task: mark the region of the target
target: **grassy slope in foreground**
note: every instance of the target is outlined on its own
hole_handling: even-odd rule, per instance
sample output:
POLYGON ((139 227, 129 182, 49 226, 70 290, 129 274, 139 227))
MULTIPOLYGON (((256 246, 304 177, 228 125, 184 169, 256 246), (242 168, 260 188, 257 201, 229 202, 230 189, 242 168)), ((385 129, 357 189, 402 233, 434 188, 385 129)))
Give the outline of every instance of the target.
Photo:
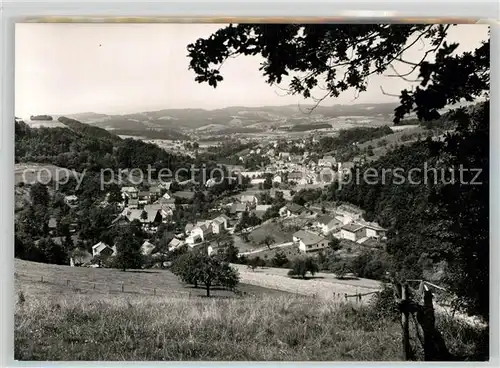
MULTIPOLYGON (((72 275, 74 279, 92 271, 104 271, 100 277, 136 277, 138 281, 145 277, 151 282, 152 277, 162 276, 168 280, 167 273, 145 274, 107 270, 92 270, 39 264, 16 260, 16 271, 31 272, 34 277, 51 275, 60 279, 60 286, 17 278, 16 289, 24 291, 24 302, 18 301, 15 308, 15 359, 22 360, 275 360, 399 360, 401 356, 401 330, 399 322, 377 314, 373 309, 336 302, 328 299, 299 296, 281 293, 267 294, 262 293, 241 298, 198 297, 190 298, 173 293, 173 297, 141 294, 111 293, 90 289, 84 291, 64 286, 64 278, 72 275)), ((455 354, 471 356, 479 339, 478 331, 438 315, 437 323, 450 350, 455 354)), ((163 285, 172 285, 172 291, 179 287, 171 279, 163 285)))
POLYGON ((151 297, 132 301, 116 298, 103 301, 91 301, 72 297, 63 302, 56 304, 48 300, 31 298, 28 294, 23 305, 16 308, 15 321, 15 359, 24 360, 375 360, 398 360, 400 355, 400 328, 397 323, 375 318, 366 310, 356 310, 319 299, 311 300, 296 296, 268 296, 240 299, 196 298, 192 299, 151 297))
MULTIPOLYGON (((116 295, 122 295, 122 284, 125 295, 141 298, 155 293, 159 296, 176 297, 205 295, 206 291, 202 288, 195 288, 182 284, 177 277, 167 270, 155 269, 139 271, 131 270, 125 272, 114 269, 97 269, 82 267, 73 267, 33 262, 15 259, 16 290, 36 297, 50 296, 54 299, 64 299, 71 292, 80 295, 86 295, 90 298, 97 299, 107 298, 116 295)), ((284 292, 254 285, 248 285, 243 283, 238 286, 239 290, 249 295, 274 294, 284 294, 284 292)), ((234 296, 233 292, 226 290, 213 290, 214 296, 234 296)))

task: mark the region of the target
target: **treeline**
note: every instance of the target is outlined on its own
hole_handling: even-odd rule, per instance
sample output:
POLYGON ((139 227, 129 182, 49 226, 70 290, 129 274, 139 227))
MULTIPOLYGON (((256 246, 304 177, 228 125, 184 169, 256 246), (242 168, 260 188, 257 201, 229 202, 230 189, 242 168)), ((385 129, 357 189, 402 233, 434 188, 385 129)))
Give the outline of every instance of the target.
POLYGON ((321 123, 317 124, 306 124, 302 125, 302 124, 298 125, 294 125, 290 127, 284 128, 280 128, 280 130, 284 130, 292 132, 302 132, 320 129, 327 129, 332 128, 332 125, 327 123, 321 123))
POLYGON ((113 129, 113 133, 116 135, 129 136, 140 136, 149 139, 157 139, 177 141, 189 141, 192 139, 190 137, 184 134, 173 129, 163 128, 150 128, 148 129, 113 129))
POLYGON ((322 150, 334 150, 349 144, 356 143, 362 143, 374 139, 382 137, 389 134, 393 133, 392 129, 388 126, 381 127, 372 128, 368 127, 359 127, 348 129, 340 130, 338 136, 332 137, 322 137, 318 144, 318 148, 322 150))

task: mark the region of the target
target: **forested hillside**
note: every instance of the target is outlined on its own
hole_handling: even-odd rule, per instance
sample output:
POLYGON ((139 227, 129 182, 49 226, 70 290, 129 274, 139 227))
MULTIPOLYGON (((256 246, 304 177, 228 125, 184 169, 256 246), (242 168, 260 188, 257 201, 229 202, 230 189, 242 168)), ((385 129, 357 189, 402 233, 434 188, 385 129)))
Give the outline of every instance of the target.
POLYGON ((146 171, 150 165, 158 170, 162 168, 168 168, 173 171, 182 167, 189 168, 192 160, 188 157, 173 155, 155 145, 132 139, 121 139, 115 135, 103 129, 86 125, 71 119, 59 119, 69 128, 48 128, 44 127, 33 129, 23 122, 16 122, 15 133, 15 156, 16 162, 27 162, 48 163, 80 172, 86 171, 99 171, 105 168, 117 169, 124 168, 139 168, 146 171))
POLYGON ((358 205, 365 210, 367 219, 376 221, 389 229, 387 250, 394 258, 394 270, 403 278, 420 278, 425 269, 442 261, 446 264, 443 281, 461 298, 462 305, 481 315, 488 315, 488 292, 489 234, 489 169, 488 160, 489 102, 478 106, 470 112, 460 111, 456 113, 457 129, 448 135, 444 141, 434 141, 430 139, 407 146, 400 147, 379 160, 359 168, 359 172, 376 172, 375 179, 352 181, 339 188, 336 183, 321 197, 326 200, 346 201, 358 205))

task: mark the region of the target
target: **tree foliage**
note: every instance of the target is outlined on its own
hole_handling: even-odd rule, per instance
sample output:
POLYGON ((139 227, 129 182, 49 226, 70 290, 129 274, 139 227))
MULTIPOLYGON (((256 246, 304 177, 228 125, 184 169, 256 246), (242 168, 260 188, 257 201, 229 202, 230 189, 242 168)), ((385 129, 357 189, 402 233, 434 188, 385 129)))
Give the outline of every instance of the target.
POLYGON ((206 292, 206 296, 210 298, 210 290, 216 285, 234 289, 237 285, 239 281, 239 276, 236 270, 229 265, 229 263, 223 261, 218 257, 214 256, 210 256, 203 252, 192 251, 180 256, 175 262, 172 270, 183 282, 194 285, 196 287, 200 284, 204 285, 206 292))
POLYGON ((319 267, 315 261, 312 257, 308 257, 304 258, 299 258, 294 261, 292 269, 288 273, 289 276, 298 276, 305 279, 308 272, 313 276, 319 271, 319 267))
POLYGON ((387 250, 394 256, 400 278, 423 276, 418 264, 421 253, 426 253, 435 261, 445 260, 448 264, 445 280, 467 310, 488 319, 489 299, 489 247, 488 186, 489 182, 488 159, 489 154, 488 133, 490 62, 490 41, 486 40, 474 50, 457 53, 458 43, 447 43, 447 31, 456 25, 436 24, 238 24, 221 28, 209 37, 188 45, 190 67, 196 75, 195 80, 216 87, 223 79, 220 68, 226 59, 239 55, 260 55, 265 59, 260 68, 269 84, 280 84, 287 79, 289 93, 314 98, 318 105, 324 98, 335 97, 350 88, 359 93, 366 91, 369 76, 390 71, 395 78, 405 78, 418 72, 418 84, 411 90, 405 89, 399 93, 400 105, 394 110, 394 122, 399 123, 408 113, 415 113, 419 121, 437 121, 440 117, 439 111, 450 104, 484 98, 488 101, 474 111, 461 111, 454 117, 459 123, 454 133, 447 135, 443 142, 419 142, 397 150, 374 164, 379 172, 383 169, 402 167, 407 171, 425 163, 457 173, 461 164, 482 170, 481 185, 472 186, 454 182, 418 185, 387 185, 380 183, 373 185, 350 185, 338 192, 338 186, 323 194, 325 200, 340 199, 359 205, 366 210, 366 218, 377 220, 389 229, 387 250), (421 60, 405 60, 406 50, 421 48, 421 60), (324 91, 324 95, 317 97, 312 96, 316 86, 324 91), (410 72, 398 72, 401 65, 410 68, 410 72))
POLYGON ((290 78, 288 90, 292 94, 299 94, 307 98, 312 96, 314 88, 318 86, 325 90, 323 96, 316 98, 318 102, 330 97, 337 97, 350 87, 359 93, 366 91, 369 76, 393 70, 395 75, 404 78, 403 74, 397 72, 396 67, 406 63, 419 72, 420 85, 412 91, 405 89, 400 94, 401 105, 396 109, 394 118, 397 123, 409 112, 415 112, 419 119, 432 120, 439 116, 438 110, 449 104, 464 99, 471 101, 474 97, 485 94, 489 89, 489 40, 472 52, 465 52, 459 55, 453 54, 459 44, 448 44, 446 40, 447 32, 454 25, 438 24, 368 24, 364 25, 340 24, 232 24, 217 31, 207 38, 201 38, 187 47, 190 59, 190 67, 196 74, 195 80, 215 87, 224 79, 219 68, 228 58, 240 55, 260 55, 265 59, 260 68, 269 84, 280 84, 284 78, 290 78), (405 51, 419 47, 422 41, 428 45, 419 62, 405 60, 405 51), (434 62, 426 60, 429 54, 435 54, 434 62))
POLYGON ((138 228, 136 224, 131 224, 121 231, 116 241, 117 247, 117 253, 113 262, 115 267, 125 271, 128 269, 140 269, 144 263, 144 259, 141 250, 142 241, 140 228, 138 228))

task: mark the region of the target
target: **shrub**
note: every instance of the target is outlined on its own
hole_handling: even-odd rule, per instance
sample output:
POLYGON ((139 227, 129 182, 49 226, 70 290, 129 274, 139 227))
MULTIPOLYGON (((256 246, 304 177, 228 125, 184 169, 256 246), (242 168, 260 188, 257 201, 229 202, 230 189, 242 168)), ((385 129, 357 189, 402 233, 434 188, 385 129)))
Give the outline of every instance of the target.
POLYGON ((345 260, 341 259, 335 259, 330 262, 329 267, 329 271, 333 272, 335 275, 337 279, 343 279, 347 273, 351 272, 351 266, 349 262, 345 260))
POLYGON ((277 251, 275 255, 272 259, 271 261, 273 266, 278 267, 282 267, 289 263, 289 261, 287 257, 284 252, 280 250, 281 251, 277 251))
POLYGON ((288 273, 289 276, 301 276, 304 280, 308 271, 312 276, 319 271, 319 268, 312 257, 308 257, 306 258, 299 258, 293 263, 293 267, 288 273))

